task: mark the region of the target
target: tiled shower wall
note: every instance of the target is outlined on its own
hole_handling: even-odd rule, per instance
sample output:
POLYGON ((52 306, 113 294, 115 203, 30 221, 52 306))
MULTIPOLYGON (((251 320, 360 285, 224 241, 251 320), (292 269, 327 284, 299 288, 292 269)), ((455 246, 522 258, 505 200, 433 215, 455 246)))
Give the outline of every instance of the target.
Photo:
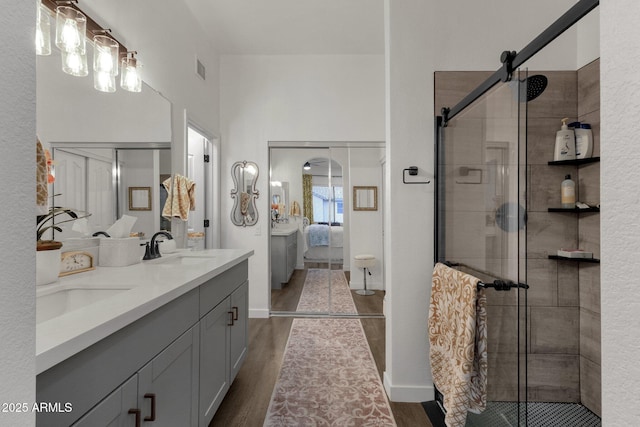
MULTIPOLYGON (((531 287, 528 293, 529 319, 528 398, 533 401, 580 402, 600 415, 600 269, 598 264, 576 263, 547 259, 559 248, 579 247, 593 252, 597 259, 600 255, 599 214, 551 213, 547 208, 560 206, 560 184, 566 174, 571 174, 578 187, 577 199, 590 204, 599 203, 599 163, 580 166, 551 166, 546 163, 553 158, 555 135, 563 117, 591 123, 594 135, 594 156, 599 156, 599 60, 577 71, 528 72, 530 74, 545 74, 548 78, 548 87, 542 95, 528 103, 528 166, 527 281, 531 287)), ((516 392, 517 355, 514 343, 517 335, 514 299, 489 291, 489 351, 493 351, 489 361, 489 399, 494 400, 511 400, 516 392)), ((441 107, 454 105, 491 74, 486 72, 438 72, 435 76, 435 111, 439 112, 441 107)))

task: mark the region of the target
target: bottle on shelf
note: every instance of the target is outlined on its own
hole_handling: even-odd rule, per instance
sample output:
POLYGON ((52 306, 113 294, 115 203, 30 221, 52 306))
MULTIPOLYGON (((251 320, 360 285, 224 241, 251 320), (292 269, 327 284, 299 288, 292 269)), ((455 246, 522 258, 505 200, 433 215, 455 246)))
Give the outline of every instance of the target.
POLYGON ((554 155, 554 161, 569 160, 576 160, 576 149, 575 132, 567 126, 567 122, 568 118, 563 118, 561 129, 556 133, 556 137, 554 155))
POLYGON ((561 203, 563 208, 575 208, 576 199, 575 190, 575 182, 571 179, 571 175, 567 174, 561 184, 561 203))
POLYGON ((576 146, 576 158, 579 159, 589 158, 592 157, 593 151, 593 136, 590 124, 584 123, 579 123, 579 126, 574 129, 575 134, 576 146))

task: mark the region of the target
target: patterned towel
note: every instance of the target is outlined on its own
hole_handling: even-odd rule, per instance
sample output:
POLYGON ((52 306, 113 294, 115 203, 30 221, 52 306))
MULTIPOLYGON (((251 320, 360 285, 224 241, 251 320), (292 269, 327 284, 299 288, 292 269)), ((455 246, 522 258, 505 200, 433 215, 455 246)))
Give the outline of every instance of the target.
POLYGON ((483 288, 477 289, 479 279, 438 263, 434 269, 430 302, 428 327, 430 347, 430 361, 434 384, 444 396, 444 404, 446 411, 445 423, 449 427, 465 426, 467 412, 481 413, 486 407, 487 350, 486 299, 483 288))
POLYGON ((186 177, 177 174, 172 177, 167 179, 162 183, 168 193, 167 198, 162 212, 162 216, 168 219, 175 217, 187 222, 189 210, 195 210, 195 183, 186 177))

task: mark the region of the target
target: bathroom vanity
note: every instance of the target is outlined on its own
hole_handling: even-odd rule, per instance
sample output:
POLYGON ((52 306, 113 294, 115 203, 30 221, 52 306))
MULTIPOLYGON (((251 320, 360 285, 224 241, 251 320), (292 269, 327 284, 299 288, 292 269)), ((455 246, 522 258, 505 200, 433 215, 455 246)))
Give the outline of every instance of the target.
POLYGON ((295 269, 297 261, 297 241, 298 229, 296 225, 295 227, 279 228, 272 228, 271 233, 271 273, 272 277, 271 284, 272 289, 282 289, 282 284, 288 282, 295 269))
POLYGON ((37 402, 48 404, 49 410, 37 413, 37 424, 44 426, 140 425, 146 421, 155 426, 208 426, 247 354, 248 298, 248 259, 254 252, 249 250, 207 250, 194 252, 181 252, 127 267, 105 268, 61 278, 59 283, 37 290, 36 364, 37 372, 37 402))

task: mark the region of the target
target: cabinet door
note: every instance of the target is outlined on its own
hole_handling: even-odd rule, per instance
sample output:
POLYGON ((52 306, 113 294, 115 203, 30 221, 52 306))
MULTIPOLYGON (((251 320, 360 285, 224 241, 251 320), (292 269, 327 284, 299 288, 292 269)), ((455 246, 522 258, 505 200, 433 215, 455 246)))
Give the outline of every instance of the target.
POLYGON ((71 426, 76 427, 93 427, 97 426, 116 427, 135 426, 135 414, 130 414, 129 409, 138 409, 137 398, 137 387, 138 379, 136 374, 121 386, 109 395, 86 414, 71 426))
POLYGON ((229 379, 229 331, 233 313, 230 308, 230 299, 226 298, 200 320, 200 421, 200 425, 205 427, 209 424, 230 386, 229 379))
POLYGON ((288 236, 287 241, 287 281, 290 279, 292 274, 295 269, 297 261, 297 233, 295 233, 290 236, 288 236))
POLYGON ((230 328, 230 356, 231 368, 229 382, 233 382, 247 354, 248 332, 248 282, 245 282, 230 295, 231 303, 231 310, 234 315, 234 319, 233 324, 230 328))
POLYGON ((145 426, 185 427, 198 425, 199 355, 199 329, 197 324, 182 335, 139 371, 138 401, 139 407, 142 411, 142 417, 145 426))

